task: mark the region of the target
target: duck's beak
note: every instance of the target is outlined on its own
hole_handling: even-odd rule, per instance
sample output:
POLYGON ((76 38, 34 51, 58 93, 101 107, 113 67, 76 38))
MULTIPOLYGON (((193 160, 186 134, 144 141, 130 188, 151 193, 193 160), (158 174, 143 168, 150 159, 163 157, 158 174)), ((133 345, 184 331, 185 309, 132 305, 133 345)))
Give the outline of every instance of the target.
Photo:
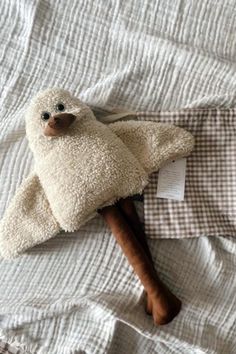
POLYGON ((76 116, 70 113, 61 113, 50 117, 50 118, 47 122, 47 123, 44 129, 44 134, 47 136, 57 136, 64 135, 67 131, 68 129, 75 120, 76 118, 76 116))

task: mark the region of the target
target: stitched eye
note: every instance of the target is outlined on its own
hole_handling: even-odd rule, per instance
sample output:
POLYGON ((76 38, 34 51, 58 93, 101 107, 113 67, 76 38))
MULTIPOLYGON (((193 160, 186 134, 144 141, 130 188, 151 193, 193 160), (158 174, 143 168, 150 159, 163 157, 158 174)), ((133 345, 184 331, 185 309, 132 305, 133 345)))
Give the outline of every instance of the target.
POLYGON ((58 111, 62 111, 61 112, 65 110, 65 107, 63 103, 58 103, 56 106, 56 110, 58 111))
POLYGON ((47 121, 50 117, 50 113, 45 111, 43 112, 42 112, 41 116, 42 120, 47 121))

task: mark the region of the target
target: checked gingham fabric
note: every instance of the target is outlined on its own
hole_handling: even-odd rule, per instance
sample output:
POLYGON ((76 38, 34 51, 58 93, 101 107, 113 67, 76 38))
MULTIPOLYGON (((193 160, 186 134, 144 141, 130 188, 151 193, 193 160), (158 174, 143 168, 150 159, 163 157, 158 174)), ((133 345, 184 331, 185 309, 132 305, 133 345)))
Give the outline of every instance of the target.
POLYGON ((193 134, 195 138, 195 148, 191 155, 187 159, 187 165, 185 185, 185 196, 184 201, 179 201, 156 198, 158 178, 158 173, 154 173, 150 178, 150 182, 144 192, 144 214, 145 228, 147 235, 151 238, 180 238, 206 236, 211 236, 215 235, 236 236, 236 109, 186 109, 181 111, 171 112, 143 113, 138 113, 139 120, 149 120, 174 124, 184 128, 193 134))

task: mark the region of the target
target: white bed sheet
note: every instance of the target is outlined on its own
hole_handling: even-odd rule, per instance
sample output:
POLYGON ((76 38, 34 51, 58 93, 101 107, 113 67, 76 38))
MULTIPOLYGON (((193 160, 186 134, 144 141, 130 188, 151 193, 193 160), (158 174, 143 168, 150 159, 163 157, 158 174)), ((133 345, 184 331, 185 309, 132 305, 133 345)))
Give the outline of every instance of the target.
MULTIPOLYGON (((236 82, 236 5, 234 0, 204 0, 196 2, 188 0, 98 1, 86 0, 14 0, 0 1, 0 218, 15 191, 32 166, 32 158, 25 139, 23 113, 28 101, 38 90, 51 86, 59 86, 68 89, 90 104, 101 107, 117 106, 140 110, 174 109, 182 107, 209 105, 234 106, 236 82)), ((0 261, 0 317, 1 339, 19 345, 25 352, 59 354, 66 353, 197 353, 236 353, 235 325, 236 287, 236 238, 215 237, 198 239, 149 241, 159 273, 173 291, 183 300, 183 308, 179 316, 168 326, 154 327, 151 319, 143 311, 143 292, 140 284, 110 233, 98 217, 74 234, 64 234, 36 247, 14 261, 0 261)))

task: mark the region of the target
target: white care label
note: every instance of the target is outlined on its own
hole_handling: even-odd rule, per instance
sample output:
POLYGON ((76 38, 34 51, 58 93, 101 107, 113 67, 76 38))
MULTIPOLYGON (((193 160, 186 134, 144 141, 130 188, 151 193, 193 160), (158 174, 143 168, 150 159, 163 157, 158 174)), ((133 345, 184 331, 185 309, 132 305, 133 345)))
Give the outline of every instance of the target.
POLYGON ((159 198, 162 198, 175 200, 182 201, 184 200, 185 180, 186 170, 186 158, 182 158, 171 162, 164 166, 159 170, 157 189, 157 194, 155 195, 159 198))

